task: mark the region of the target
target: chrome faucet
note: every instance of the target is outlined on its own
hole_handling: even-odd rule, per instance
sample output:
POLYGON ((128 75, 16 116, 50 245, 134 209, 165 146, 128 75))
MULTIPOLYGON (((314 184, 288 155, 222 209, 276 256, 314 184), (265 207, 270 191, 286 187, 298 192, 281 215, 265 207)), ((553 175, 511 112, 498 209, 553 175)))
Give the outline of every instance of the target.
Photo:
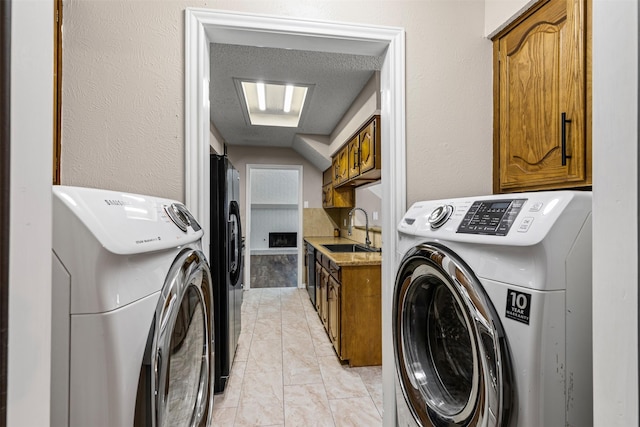
POLYGON ((358 207, 354 207, 349 213, 348 234, 350 237, 352 234, 352 216, 354 212, 354 211, 359 210, 363 212, 365 216, 365 233, 366 231, 365 240, 365 244, 367 248, 370 248, 371 244, 371 242, 369 238, 369 230, 368 217, 367 212, 363 209, 358 207))

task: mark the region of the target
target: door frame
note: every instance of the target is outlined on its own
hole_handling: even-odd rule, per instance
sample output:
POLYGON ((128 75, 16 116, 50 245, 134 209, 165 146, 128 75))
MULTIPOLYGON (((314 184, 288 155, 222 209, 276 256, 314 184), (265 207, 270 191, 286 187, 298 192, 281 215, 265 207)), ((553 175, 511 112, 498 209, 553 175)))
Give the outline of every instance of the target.
POLYGON ((290 170, 294 170, 298 172, 297 204, 298 208, 297 243, 298 252, 297 261, 297 288, 303 288, 302 274, 304 261, 303 232, 303 211, 302 207, 303 193, 303 165, 285 165, 263 164, 246 164, 245 185, 246 200, 245 215, 246 219, 244 227, 246 237, 245 241, 244 290, 251 289, 250 283, 251 245, 251 217, 252 213, 251 200, 251 171, 259 169, 290 170))
POLYGON ((397 238, 396 227, 406 209, 406 125, 405 102, 405 33, 403 28, 320 21, 308 19, 250 14, 188 7, 185 11, 185 203, 204 227, 203 247, 208 248, 209 211, 209 168, 210 102, 209 97, 210 59, 209 44, 213 42, 241 45, 257 45, 267 47, 354 54, 384 55, 380 84, 381 98, 382 182, 384 202, 382 208, 383 225, 382 236, 383 246, 382 275, 383 366, 382 370, 384 401, 384 426, 395 426, 395 395, 391 319, 393 286, 397 261, 397 238))

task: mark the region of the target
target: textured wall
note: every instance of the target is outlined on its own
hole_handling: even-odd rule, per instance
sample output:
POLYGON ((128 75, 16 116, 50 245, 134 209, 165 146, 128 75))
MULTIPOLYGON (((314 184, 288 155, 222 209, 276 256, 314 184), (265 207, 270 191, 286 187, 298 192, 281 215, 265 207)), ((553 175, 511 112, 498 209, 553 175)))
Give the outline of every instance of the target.
POLYGON ((475 0, 391 1, 276 0, 190 1, 106 1, 70 0, 65 2, 64 22, 62 183, 126 190, 183 199, 184 175, 184 97, 183 32, 184 8, 190 6, 316 19, 403 27, 406 31, 407 194, 408 204, 417 200, 491 192, 492 106, 491 44, 484 36, 484 2, 475 0))
POLYGON ((64 2, 62 151, 61 178, 63 184, 114 189, 161 196, 182 200, 184 195, 184 8, 188 6, 203 6, 205 2, 149 1, 99 1, 73 0, 64 2))

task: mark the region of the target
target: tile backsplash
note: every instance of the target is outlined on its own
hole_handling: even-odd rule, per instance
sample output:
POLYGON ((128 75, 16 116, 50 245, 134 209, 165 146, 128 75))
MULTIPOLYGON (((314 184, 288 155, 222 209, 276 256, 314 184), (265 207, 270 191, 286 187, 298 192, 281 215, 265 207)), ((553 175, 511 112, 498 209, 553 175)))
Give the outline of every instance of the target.
MULTIPOLYGON (((348 236, 348 229, 347 225, 349 209, 336 209, 326 210, 322 208, 306 208, 303 212, 303 237, 329 236, 333 236, 334 229, 338 228, 340 231, 340 236, 359 242, 364 243, 366 234, 364 226, 357 226, 352 228, 352 236, 348 236)), ((382 244, 380 227, 372 227, 369 231, 370 239, 374 247, 381 247, 382 244)))
POLYGON ((325 209, 321 208, 305 208, 303 211, 303 237, 332 236, 335 228, 339 228, 337 224, 340 218, 333 219, 325 209))

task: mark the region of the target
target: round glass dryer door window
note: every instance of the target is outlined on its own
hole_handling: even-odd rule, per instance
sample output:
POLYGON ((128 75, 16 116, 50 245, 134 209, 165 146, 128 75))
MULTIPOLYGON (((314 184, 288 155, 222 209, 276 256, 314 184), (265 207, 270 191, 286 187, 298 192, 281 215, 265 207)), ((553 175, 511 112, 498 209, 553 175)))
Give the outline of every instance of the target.
POLYGON ((423 244, 409 251, 404 258, 398 271, 394 296, 394 347, 397 372, 403 395, 416 421, 422 426, 506 425, 511 416, 512 386, 511 366, 507 344, 499 319, 481 284, 466 265, 450 250, 435 244, 423 244))
POLYGON ((210 271, 203 253, 196 249, 186 248, 178 255, 168 274, 159 299, 148 341, 140 376, 136 405, 134 426, 147 425, 158 427, 180 426, 204 427, 212 424, 214 355, 213 340, 213 294, 210 271))

